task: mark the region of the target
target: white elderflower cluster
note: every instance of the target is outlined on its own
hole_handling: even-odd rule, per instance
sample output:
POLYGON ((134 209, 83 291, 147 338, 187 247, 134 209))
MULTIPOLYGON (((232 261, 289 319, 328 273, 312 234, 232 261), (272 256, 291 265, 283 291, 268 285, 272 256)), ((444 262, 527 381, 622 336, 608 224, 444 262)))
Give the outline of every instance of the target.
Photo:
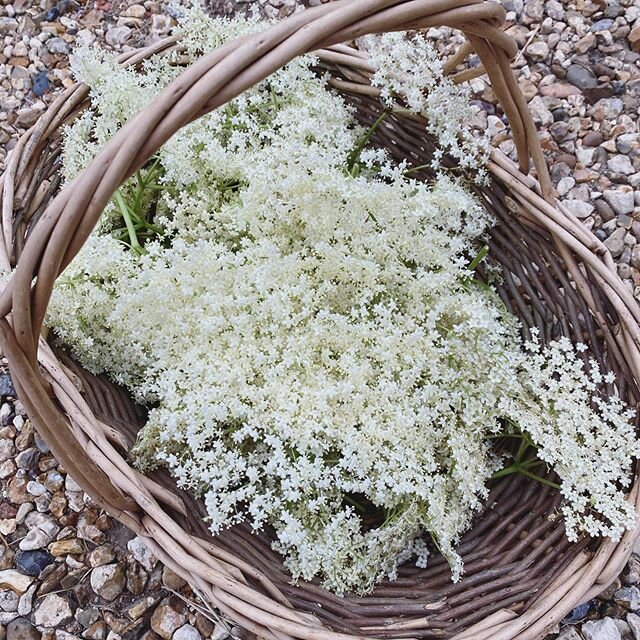
POLYGON ((411 111, 424 115, 427 121, 427 129, 441 145, 434 155, 433 163, 436 168, 443 153, 447 152, 463 166, 474 170, 479 181, 486 177, 485 165, 490 151, 490 140, 488 134, 474 134, 469 123, 473 121, 475 113, 470 101, 471 94, 467 86, 456 84, 444 74, 442 60, 424 35, 418 33, 410 35, 399 32, 367 36, 362 39, 373 64, 377 69, 372 78, 372 85, 382 88, 382 98, 390 108, 397 108, 397 96, 401 97, 411 111))
MULTIPOLYGON (((487 496, 487 481, 509 463, 491 445, 499 435, 530 439, 560 477, 568 531, 615 536, 633 524, 622 491, 638 445, 621 401, 599 396, 601 374, 593 363, 587 371, 564 340, 543 351, 534 343, 525 351, 518 337, 518 325, 491 290, 475 282, 469 265, 491 218, 458 180, 442 175, 431 185, 411 180, 379 151, 368 149, 359 157, 365 169, 358 176, 346 169, 363 134, 345 103, 310 69, 314 59, 306 56, 220 109, 178 132, 154 159, 161 169, 149 234, 138 252, 113 235, 121 211, 116 205, 57 283, 46 320, 63 343, 92 371, 108 373, 150 407, 149 421, 140 434, 134 453, 141 468, 168 467, 180 486, 203 497, 213 533, 245 521, 257 530, 269 525, 276 531, 275 545, 295 580, 318 578, 336 593, 369 591, 385 574, 394 578, 398 564, 410 558, 425 567, 432 544, 448 559, 456 581, 464 570, 455 546, 487 496)), ((172 80, 176 71, 159 59, 150 61, 139 75, 119 69, 107 55, 86 52, 82 64, 97 104, 66 131, 63 168, 70 179, 119 126, 172 80)), ((257 25, 210 20, 193 11, 184 25, 187 47, 195 54, 257 25)), ((135 178, 121 190, 123 200, 137 200, 135 178)))
MULTIPOLYGON (((628 502, 620 489, 628 487, 632 477, 632 461, 640 452, 633 422, 634 412, 624 406, 618 397, 603 398, 596 392, 603 382, 615 382, 612 373, 603 374, 596 360, 591 360, 587 371, 570 341, 564 338, 542 351, 536 340, 527 346, 531 354, 526 361, 531 364, 528 377, 522 376, 524 390, 532 396, 530 406, 520 402, 515 410, 520 428, 530 434, 538 449, 538 457, 556 470, 562 480, 561 491, 567 502, 562 508, 569 539, 576 540, 581 530, 593 536, 605 536, 617 539, 627 530, 634 527, 636 516, 633 505, 628 502)), ((585 351, 584 345, 577 345, 577 351, 585 351)))

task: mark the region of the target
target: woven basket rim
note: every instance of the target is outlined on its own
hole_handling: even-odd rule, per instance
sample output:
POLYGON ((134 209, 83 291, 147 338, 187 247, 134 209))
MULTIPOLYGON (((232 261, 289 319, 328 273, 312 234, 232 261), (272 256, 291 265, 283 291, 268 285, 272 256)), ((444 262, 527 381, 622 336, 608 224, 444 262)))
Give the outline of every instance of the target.
MULTIPOLYGON (((0 237, 0 258, 5 268, 12 268, 18 255, 15 273, 0 295, 0 338, 18 393, 32 421, 57 458, 94 501, 137 534, 166 565, 187 580, 202 597, 240 625, 268 639, 300 638, 319 640, 355 639, 358 635, 333 632, 308 613, 298 611, 270 581, 253 568, 183 530, 162 507, 163 503, 178 512, 185 509, 176 496, 131 468, 116 446, 123 438, 97 417, 75 385, 75 375, 58 359, 41 334, 47 305, 55 279, 80 249, 114 190, 181 126, 222 105, 299 54, 313 49, 326 64, 338 65, 348 76, 332 82, 340 90, 371 97, 377 91, 368 84, 368 66, 361 53, 340 43, 368 32, 414 29, 445 25, 461 29, 469 41, 447 64, 452 71, 474 50, 479 56, 511 124, 520 167, 494 149, 488 171, 508 189, 513 212, 547 231, 553 238, 576 287, 588 301, 592 295, 588 281, 597 282, 620 321, 614 339, 636 380, 640 380, 640 310, 620 279, 609 251, 555 198, 533 120, 508 64, 515 52, 513 42, 500 29, 505 12, 496 2, 455 0, 340 0, 303 11, 262 33, 233 42, 195 62, 159 98, 121 130, 80 177, 57 194, 38 172, 38 161, 50 137, 87 102, 88 88, 78 84, 65 91, 14 147, 2 178, 2 233, 0 237), (28 215, 39 217, 24 244, 14 236, 14 215, 26 201, 29 205, 28 215), (528 175, 530 154, 539 180, 528 175), (250 576, 257 589, 240 576, 250 576)), ((537 638, 560 621, 577 603, 595 596, 613 581, 629 557, 638 531, 627 532, 619 542, 604 540, 594 554, 582 550, 523 614, 504 608, 452 637, 458 640, 537 638)), ((177 44, 171 37, 144 50, 121 55, 121 63, 131 65, 177 44)), ((628 499, 640 509, 640 491, 637 476, 628 499)), ((596 316, 599 308, 594 301, 588 308, 596 316)), ((397 637, 407 637, 407 628, 399 629, 397 637)), ((473 71, 459 74, 459 79, 469 79, 473 71)))

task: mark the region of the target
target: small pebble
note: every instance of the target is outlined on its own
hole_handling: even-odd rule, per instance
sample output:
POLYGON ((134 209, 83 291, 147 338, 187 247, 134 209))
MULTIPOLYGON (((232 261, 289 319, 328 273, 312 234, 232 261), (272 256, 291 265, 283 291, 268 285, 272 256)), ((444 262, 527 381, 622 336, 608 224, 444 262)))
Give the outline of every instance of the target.
POLYGON ((622 640, 622 637, 618 628, 614 621, 611 617, 606 617, 601 620, 590 621, 583 624, 581 630, 584 640, 622 640))
POLYGON ((16 555, 16 565, 25 575, 37 577, 48 566, 54 562, 54 558, 46 551, 40 549, 24 551, 16 555))

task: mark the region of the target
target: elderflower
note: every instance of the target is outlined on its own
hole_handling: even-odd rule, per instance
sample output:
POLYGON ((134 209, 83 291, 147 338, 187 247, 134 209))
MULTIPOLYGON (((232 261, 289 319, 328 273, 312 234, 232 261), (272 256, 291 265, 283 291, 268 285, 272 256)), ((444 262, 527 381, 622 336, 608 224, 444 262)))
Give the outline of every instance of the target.
POLYGON ((395 97, 400 96, 411 111, 425 115, 427 122, 427 131, 435 137, 441 148, 435 152, 433 161, 436 169, 445 150, 464 167, 477 171, 476 179, 482 182, 486 177, 485 165, 490 151, 490 141, 487 132, 475 136, 469 125, 476 113, 470 102, 470 93, 467 87, 456 84, 445 75, 442 60, 423 34, 408 35, 401 32, 369 35, 362 39, 372 63, 376 68, 371 82, 382 89, 382 98, 390 108, 398 108, 395 97))
MULTIPOLYGON (((365 169, 358 175, 345 170, 364 133, 347 105, 312 71, 312 56, 294 62, 222 108, 177 132, 157 154, 158 177, 149 235, 138 253, 116 234, 121 211, 114 205, 55 287, 46 320, 60 340, 93 372, 106 372, 150 407, 148 419, 133 452, 140 468, 167 467, 181 487, 202 497, 213 534, 242 522, 275 530, 274 542, 294 580, 318 578, 334 592, 368 592, 383 576, 395 577, 398 565, 412 557, 423 568, 434 545, 448 561, 455 581, 464 570, 456 545, 488 495, 487 481, 507 463, 491 446, 498 435, 529 437, 538 448, 540 459, 559 474, 567 532, 617 537, 634 524, 622 491, 639 448, 630 425, 631 414, 618 398, 599 395, 604 375, 593 362, 586 368, 566 339, 542 348, 535 340, 523 350, 517 323, 492 291, 474 281, 468 264, 492 218, 459 180, 440 174, 431 185, 412 180, 380 150, 365 148, 359 159, 365 169), (363 508, 373 524, 364 527, 363 508)), ((64 175, 71 180, 122 123, 167 86, 178 72, 162 58, 150 59, 139 74, 121 69, 105 53, 85 52, 79 72, 91 83, 96 106, 66 130, 64 149, 64 175)), ((183 25, 186 47, 193 55, 257 27, 255 23, 218 21, 192 11, 183 25)), ((441 130, 451 145, 459 138, 442 118, 441 130)), ((123 201, 136 195, 135 179, 121 188, 123 201)), ((417 92, 409 100, 423 104, 417 92)))

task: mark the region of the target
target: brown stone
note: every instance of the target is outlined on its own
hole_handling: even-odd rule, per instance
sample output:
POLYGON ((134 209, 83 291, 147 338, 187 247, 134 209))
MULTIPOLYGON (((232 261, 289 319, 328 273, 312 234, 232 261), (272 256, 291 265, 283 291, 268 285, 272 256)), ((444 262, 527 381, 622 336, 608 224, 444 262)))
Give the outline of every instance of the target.
POLYGON ((60 520, 66 508, 67 504, 64 494, 60 492, 60 493, 53 495, 49 505, 49 510, 53 516, 60 520))
POLYGON ((89 556, 89 563, 91 567, 95 567, 107 564, 111 562, 115 559, 115 555, 113 547, 111 544, 104 544, 94 549, 89 556))
POLYGON ((582 169, 578 169, 574 171, 573 176, 577 183, 585 183, 593 181, 597 179, 599 174, 591 169, 586 168, 582 169))
POLYGON ((108 601, 112 601, 123 591, 126 581, 125 572, 123 563, 113 563, 99 566, 94 568, 91 573, 90 583, 94 592, 102 598, 108 601))
POLYGON ((586 147, 596 147, 603 143, 603 134, 599 131, 590 131, 584 136, 583 141, 583 145, 586 147))
POLYGON ((29 59, 25 57, 11 57, 9 60, 9 64, 13 66, 20 67, 25 67, 25 68, 29 66, 29 59))
POLYGON ((90 640, 103 640, 106 638, 108 631, 108 626, 104 621, 100 620, 92 624, 91 624, 83 634, 83 638, 90 640))
POLYGON ((37 595, 39 597, 54 590, 59 586, 61 581, 66 576, 66 566, 63 564, 57 564, 53 569, 43 580, 38 590, 37 595))
POLYGON ((116 633, 121 634, 130 627, 130 621, 126 619, 117 617, 111 612, 107 610, 104 610, 104 619, 108 626, 112 630, 116 633))
POLYGON ((13 505, 8 502, 0 502, 0 519, 6 519, 15 517, 17 513, 17 508, 13 505))
POLYGON ((566 98, 572 95, 580 95, 581 91, 579 88, 567 83, 555 83, 540 87, 539 92, 543 97, 566 98))
POLYGON ((133 621, 137 620, 142 617, 145 613, 159 601, 160 597, 149 595, 133 602, 125 611, 126 615, 133 621))
POLYGON ((576 157, 572 154, 565 153, 558 156, 557 155, 556 162, 562 162, 568 165, 571 169, 575 168, 577 161, 576 157))
POLYGON ((148 575, 147 573, 138 562, 132 562, 127 569, 127 589, 135 596, 141 595, 147 583, 148 575))
POLYGON ((640 24, 632 29, 628 35, 628 39, 631 46, 635 51, 640 51, 640 24))
POLYGON ((29 481, 29 478, 24 478, 15 476, 8 482, 7 489, 7 494, 11 502, 15 504, 20 504, 32 501, 33 497, 27 493, 27 485, 29 481))
POLYGON ((25 450, 32 444, 33 440, 34 428, 32 424, 29 420, 26 420, 21 430, 17 435, 15 441, 16 447, 21 451, 25 450))
POLYGON ((77 538, 67 538, 69 539, 55 541, 49 545, 49 551, 53 556, 74 555, 84 553, 85 549, 81 543, 77 538))
POLYGON ((213 633, 215 629, 214 623, 208 618, 197 612, 195 621, 195 625, 197 629, 204 638, 209 638, 213 633))
POLYGON ((162 579, 163 585, 167 588, 174 591, 178 591, 186 584, 185 580, 178 575, 166 566, 163 568, 162 579))

